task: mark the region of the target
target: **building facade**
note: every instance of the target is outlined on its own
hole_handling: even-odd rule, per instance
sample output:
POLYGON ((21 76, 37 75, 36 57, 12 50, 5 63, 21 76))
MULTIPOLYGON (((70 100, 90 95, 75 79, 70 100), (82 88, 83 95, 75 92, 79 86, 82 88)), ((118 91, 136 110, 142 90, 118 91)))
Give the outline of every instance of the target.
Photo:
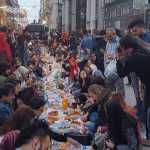
POLYGON ((63 0, 63 14, 62 12, 63 20, 63 31, 80 31, 86 28, 86 4, 87 0, 63 0))
POLYGON ((100 30, 108 27, 112 27, 121 29, 125 29, 130 21, 136 18, 140 17, 145 18, 145 22, 150 25, 150 18, 149 16, 150 12, 149 8, 145 7, 145 2, 147 1, 148 4, 148 0, 95 0, 41 0, 41 4, 40 19, 41 23, 45 21, 50 28, 51 29, 56 29, 62 31, 74 31, 78 30, 79 31, 84 29, 93 30, 100 30))
POLYGON ((43 23, 43 22, 47 24, 48 25, 50 29, 57 29, 61 30, 62 26, 62 0, 41 0, 40 16, 40 22, 43 23))
POLYGON ((97 29, 95 30, 99 30, 103 29, 104 25, 104 0, 87 0, 86 16, 86 27, 88 30, 92 30, 90 31, 97 29))
POLYGON ((85 28, 86 28, 86 0, 48 0, 41 0, 40 20, 41 23, 43 20, 46 21, 50 29, 55 29, 63 31, 70 31, 81 30, 85 28))
POLYGON ((0 25, 14 26, 15 27, 17 25, 18 21, 17 19, 19 18, 20 12, 18 0, 0 0, 0 25))
POLYGON ((144 10, 143 6, 145 6, 141 3, 138 2, 142 2, 144 1, 136 0, 106 0, 104 6, 105 10, 104 15, 105 28, 108 27, 112 27, 120 29, 126 29, 130 21, 137 18, 144 18, 144 10))

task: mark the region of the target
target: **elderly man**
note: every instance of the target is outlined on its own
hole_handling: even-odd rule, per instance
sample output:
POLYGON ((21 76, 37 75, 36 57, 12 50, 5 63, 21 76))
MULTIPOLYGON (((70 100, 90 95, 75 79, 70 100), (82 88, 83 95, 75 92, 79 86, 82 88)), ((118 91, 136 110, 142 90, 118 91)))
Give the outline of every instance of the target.
POLYGON ((111 28, 107 28, 106 31, 106 38, 107 42, 106 46, 105 61, 105 66, 108 62, 109 64, 109 61, 115 58, 117 53, 117 49, 119 45, 119 38, 116 34, 116 33, 115 29, 111 28))
MULTIPOLYGON (((104 60, 104 64, 105 68, 106 68, 108 64, 109 64, 111 60, 116 59, 118 46, 119 46, 119 42, 120 38, 117 36, 116 31, 115 29, 111 28, 107 28, 106 31, 106 38, 107 42, 106 47, 106 51, 104 60)), ((124 98, 125 94, 125 92, 123 79, 118 79, 114 85, 111 86, 116 89, 116 91, 120 92, 124 98)))

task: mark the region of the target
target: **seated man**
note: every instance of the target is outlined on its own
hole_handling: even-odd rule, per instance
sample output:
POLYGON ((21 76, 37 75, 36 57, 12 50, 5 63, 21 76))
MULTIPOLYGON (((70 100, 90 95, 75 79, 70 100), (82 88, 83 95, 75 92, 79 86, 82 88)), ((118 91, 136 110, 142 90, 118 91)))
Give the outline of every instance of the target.
POLYGON ((13 99, 14 95, 14 86, 12 84, 8 83, 7 83, 1 87, 0 90, 0 126, 8 119, 13 112, 13 109, 11 105, 11 100, 13 99))
POLYGON ((9 65, 5 63, 1 63, 0 66, 0 86, 3 84, 5 84, 3 83, 7 81, 9 77, 11 72, 10 65, 9 65))
POLYGON ((49 127, 49 124, 44 120, 40 120, 36 119, 32 121, 27 127, 23 129, 17 138, 15 143, 16 147, 16 150, 47 150, 51 149, 52 145, 51 139, 52 141, 52 139, 59 142, 67 142, 67 141, 72 144, 76 146, 77 146, 78 143, 72 139, 68 137, 68 138, 64 135, 62 135, 52 131, 49 127))
POLYGON ((16 148, 18 148, 18 150, 48 150, 51 144, 51 137, 49 127, 44 122, 37 120, 32 123, 27 126, 29 127, 27 127, 22 131, 21 132, 18 137, 16 141, 16 148))

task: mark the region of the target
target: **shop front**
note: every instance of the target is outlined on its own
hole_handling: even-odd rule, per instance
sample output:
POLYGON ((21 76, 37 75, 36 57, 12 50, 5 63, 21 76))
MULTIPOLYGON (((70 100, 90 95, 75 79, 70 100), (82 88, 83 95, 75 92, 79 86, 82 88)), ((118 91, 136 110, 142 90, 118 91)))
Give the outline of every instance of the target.
POLYGON ((112 27, 120 29, 124 29, 127 28, 128 25, 130 21, 136 18, 143 17, 143 12, 142 10, 138 10, 134 9, 133 4, 133 0, 129 0, 123 1, 125 0, 118 0, 120 1, 115 1, 105 6, 105 25, 106 29, 108 27, 112 27))

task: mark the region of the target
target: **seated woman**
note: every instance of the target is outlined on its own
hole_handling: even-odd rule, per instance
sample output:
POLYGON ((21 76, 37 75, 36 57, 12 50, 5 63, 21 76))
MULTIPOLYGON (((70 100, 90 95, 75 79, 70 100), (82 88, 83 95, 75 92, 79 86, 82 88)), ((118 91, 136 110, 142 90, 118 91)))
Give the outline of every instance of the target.
POLYGON ((102 67, 103 64, 101 60, 103 58, 99 58, 98 56, 99 54, 95 52, 93 52, 92 54, 91 52, 90 61, 91 63, 96 65, 99 70, 100 70, 104 67, 102 67))
POLYGON ((73 95, 77 98, 78 102, 80 105, 84 105, 86 103, 87 99, 85 95, 87 92, 88 94, 88 89, 90 85, 90 79, 87 75, 85 71, 84 70, 80 72, 79 81, 79 88, 74 91, 73 90, 73 95))
POLYGON ((82 94, 83 93, 87 93, 88 91, 88 89, 90 85, 90 78, 89 77, 84 70, 80 72, 80 74, 79 81, 82 94))
POLYGON ((91 104, 86 114, 83 118, 83 121, 87 122, 85 123, 89 130, 93 132, 94 134, 97 130, 98 126, 105 126, 106 120, 105 121, 105 116, 104 105, 107 100, 108 94, 110 92, 103 87, 99 85, 95 84, 94 84, 90 86, 88 90, 89 98, 89 100, 91 104))
POLYGON ((97 69, 96 65, 92 64, 90 64, 89 62, 85 64, 84 69, 84 70, 90 78, 91 82, 91 84, 98 84, 104 86, 105 86, 105 78, 103 74, 100 70, 97 69))
POLYGON ((124 102, 120 101, 119 96, 114 95, 113 94, 111 98, 106 105, 106 110, 108 126, 108 133, 110 141, 109 139, 106 143, 106 144, 108 148, 116 150, 120 150, 121 148, 133 150, 139 150, 140 148, 140 137, 138 125, 138 121, 134 116, 134 110, 132 110, 130 106, 129 108, 124 102))
POLYGON ((76 81, 78 77, 79 69, 79 68, 77 60, 76 53, 71 53, 69 58, 68 61, 68 62, 70 66, 70 78, 72 81, 76 81))

